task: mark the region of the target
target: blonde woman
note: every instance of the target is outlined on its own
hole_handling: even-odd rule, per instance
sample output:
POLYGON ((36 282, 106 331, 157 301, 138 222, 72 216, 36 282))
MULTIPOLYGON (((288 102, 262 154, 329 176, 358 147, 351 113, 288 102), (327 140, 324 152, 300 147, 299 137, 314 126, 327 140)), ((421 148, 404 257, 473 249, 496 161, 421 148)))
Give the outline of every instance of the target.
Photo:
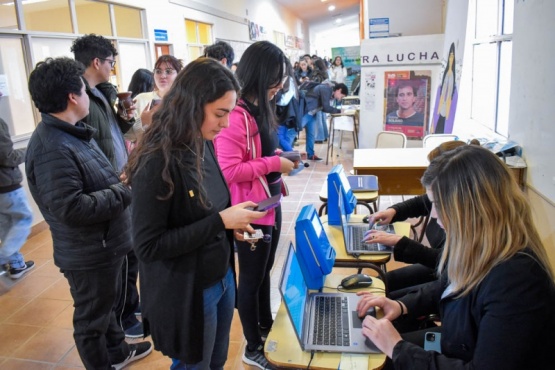
POLYGON ((438 269, 440 279, 406 295, 397 301, 364 293, 357 309, 361 315, 373 305, 383 309, 384 317, 380 320, 367 316, 363 322, 363 333, 392 360, 386 365, 398 369, 551 369, 553 365, 552 354, 555 342, 555 318, 552 313, 555 302, 554 278, 546 253, 532 219, 530 206, 505 164, 488 150, 474 145, 468 145, 449 151, 432 161, 422 179, 432 206, 431 214, 446 231, 446 241, 438 269), (434 351, 425 351, 410 334, 401 335, 390 322, 404 315, 417 317, 431 313, 439 313, 441 318, 441 354, 434 351))

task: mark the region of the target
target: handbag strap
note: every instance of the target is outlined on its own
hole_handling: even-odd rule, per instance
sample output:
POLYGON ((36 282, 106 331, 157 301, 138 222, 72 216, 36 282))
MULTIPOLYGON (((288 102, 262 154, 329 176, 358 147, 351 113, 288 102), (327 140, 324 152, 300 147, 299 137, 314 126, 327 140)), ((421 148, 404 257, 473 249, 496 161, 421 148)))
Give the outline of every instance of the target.
MULTIPOLYGON (((245 118, 245 122, 247 138, 247 152, 251 150, 251 155, 252 159, 256 159, 257 157, 256 148, 253 137, 252 136, 251 138, 248 118, 245 112, 243 112, 244 118, 245 118)), ((265 191, 267 196, 270 197, 271 195, 266 179, 262 176, 259 176, 258 178, 262 185, 265 191)))

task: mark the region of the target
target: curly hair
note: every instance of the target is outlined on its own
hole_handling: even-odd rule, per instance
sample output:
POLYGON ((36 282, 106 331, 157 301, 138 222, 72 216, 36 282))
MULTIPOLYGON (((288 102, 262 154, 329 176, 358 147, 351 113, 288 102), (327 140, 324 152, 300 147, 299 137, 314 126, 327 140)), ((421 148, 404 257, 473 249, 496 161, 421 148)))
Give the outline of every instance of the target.
POLYGON ((28 88, 34 103, 38 110, 42 113, 57 113, 65 111, 68 105, 68 94, 75 94, 81 97, 81 91, 84 84, 81 77, 85 67, 79 62, 67 57, 54 58, 48 58, 44 61, 38 63, 30 75, 28 84, 28 88))
POLYGON ((75 60, 80 62, 88 68, 95 58, 106 58, 110 56, 114 57, 118 55, 117 51, 110 41, 102 36, 91 34, 87 34, 75 40, 72 45, 71 50, 74 54, 75 60))
POLYGON ((225 58, 227 67, 231 68, 235 56, 234 51, 230 44, 224 41, 219 41, 214 44, 206 47, 204 52, 204 56, 213 58, 219 61, 225 58))

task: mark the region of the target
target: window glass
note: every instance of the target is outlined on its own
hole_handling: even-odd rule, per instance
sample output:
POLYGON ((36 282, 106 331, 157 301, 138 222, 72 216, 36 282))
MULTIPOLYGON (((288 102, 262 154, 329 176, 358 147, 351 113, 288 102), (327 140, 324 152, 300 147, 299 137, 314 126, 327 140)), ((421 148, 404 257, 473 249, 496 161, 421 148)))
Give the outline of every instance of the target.
POLYGON ((198 42, 202 44, 206 44, 208 45, 212 43, 211 24, 201 23, 199 21, 198 26, 199 38, 198 42))
POLYGON ((112 36, 111 23, 110 19, 109 6, 108 4, 104 3, 82 0, 75 0, 75 5, 78 27, 78 33, 85 34, 93 33, 105 36, 112 36))
POLYGON ((508 137, 508 130, 510 102, 511 71, 512 63, 512 42, 505 42, 501 44, 500 62, 499 85, 498 107, 497 128, 497 132, 503 136, 508 137))
POLYGON ((19 28, 17 22, 16 14, 15 9, 15 4, 13 0, 8 1, 0 1, 1 12, 0 13, 0 29, 16 30, 19 28))
POLYGON ((504 16, 503 23, 503 34, 512 34, 513 32, 514 9, 514 2, 511 0, 505 0, 504 3, 504 8, 503 12, 504 16))
POLYGON ((498 0, 488 0, 486 1, 477 1, 476 8, 476 38, 481 38, 488 37, 494 35, 498 33, 498 0))
POLYGON ((117 37, 138 38, 143 38, 142 26, 141 19, 141 11, 138 9, 115 5, 113 5, 114 10, 117 33, 117 37))
POLYGON ((27 86, 27 75, 25 65, 21 38, 17 37, 0 37, 0 110, 2 118, 6 121, 10 129, 10 133, 14 136, 27 134, 33 131, 35 127, 35 121, 31 107, 33 106, 27 86))
POLYGON ((23 2, 23 10, 26 28, 26 30, 52 32, 71 33, 73 32, 70 15, 69 4, 67 0, 47 0, 47 1, 31 3, 23 2))
POLYGON ((147 61, 147 52, 145 43, 134 43, 118 41, 120 67, 122 84, 118 88, 119 91, 127 91, 132 76, 137 69, 144 68, 149 64, 147 61))
POLYGON ((203 55, 203 51, 204 47, 198 46, 188 46, 188 50, 189 60, 194 60, 203 55))
POLYGON ((472 118, 491 129, 495 130, 496 91, 497 79, 496 73, 491 73, 497 69, 497 44, 488 44, 474 45, 473 78, 471 112, 472 118))
POLYGON ((73 41, 72 39, 52 38, 35 37, 31 37, 31 46, 33 58, 33 63, 35 64, 49 57, 59 57, 64 56, 74 58, 74 56, 70 49, 73 41))
POLYGON ((187 43, 197 43, 198 38, 197 33, 196 22, 189 20, 185 20, 186 32, 187 43))

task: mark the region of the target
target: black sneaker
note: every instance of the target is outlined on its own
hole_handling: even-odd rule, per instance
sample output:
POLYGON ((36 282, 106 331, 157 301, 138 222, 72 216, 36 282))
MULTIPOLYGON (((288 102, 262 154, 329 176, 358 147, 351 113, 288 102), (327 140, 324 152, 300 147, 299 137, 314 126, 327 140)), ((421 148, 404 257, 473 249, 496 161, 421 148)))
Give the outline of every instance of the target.
POLYGON ((316 156, 316 155, 312 155, 314 156, 309 157, 309 159, 316 162, 320 162, 324 160, 323 159, 319 157, 316 156))
POLYGON ((18 279, 20 278, 26 273, 33 269, 35 265, 33 261, 26 261, 24 267, 18 268, 10 268, 9 270, 9 274, 11 279, 18 279))
POLYGON ((142 324, 141 322, 137 322, 132 326, 124 330, 125 336, 128 338, 140 338, 144 337, 143 329, 142 324))
POLYGON ((255 366, 261 369, 275 369, 275 367, 268 362, 264 355, 264 349, 261 343, 255 350, 251 351, 248 350, 248 347, 246 348, 242 358, 243 362, 249 365, 255 366))
POLYGON ((130 351, 128 357, 122 362, 117 364, 113 364, 112 367, 114 370, 118 370, 122 369, 129 364, 145 357, 151 353, 153 348, 151 343, 147 341, 143 341, 145 342, 141 342, 133 344, 129 344, 130 351))

